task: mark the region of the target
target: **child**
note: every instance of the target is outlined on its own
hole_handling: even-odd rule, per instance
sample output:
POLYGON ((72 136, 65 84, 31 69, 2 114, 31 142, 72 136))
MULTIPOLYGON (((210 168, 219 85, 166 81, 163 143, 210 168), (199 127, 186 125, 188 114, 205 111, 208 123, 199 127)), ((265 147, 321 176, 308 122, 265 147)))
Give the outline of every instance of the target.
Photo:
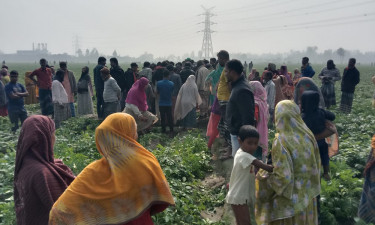
POLYGON ((66 120, 71 117, 70 102, 69 104, 68 96, 62 84, 64 80, 64 78, 65 72, 62 70, 58 70, 55 75, 55 79, 52 83, 52 100, 54 108, 54 119, 56 128, 59 128, 62 121, 66 120))
POLYGON ((255 222, 252 223, 251 220, 254 221, 255 180, 254 170, 252 165, 270 172, 273 172, 273 166, 265 164, 261 161, 255 158, 253 155, 257 149, 259 140, 259 134, 256 129, 256 128, 250 125, 244 125, 239 129, 238 140, 241 148, 236 153, 234 159, 234 163, 230 179, 229 187, 229 191, 226 197, 227 203, 231 205, 234 212, 237 224, 255 224, 255 222))
MULTIPOLYGON (((326 128, 326 120, 334 121, 335 115, 331 112, 324 110, 319 107, 320 96, 318 92, 314 91, 306 91, 302 94, 301 101, 301 106, 302 118, 307 126, 313 133, 315 135, 322 133, 326 128)), ((323 177, 324 179, 329 180, 331 179, 329 173, 329 164, 328 145, 324 138, 322 139, 318 139, 317 141, 320 153, 321 161, 324 170, 323 177)))
POLYGON ((169 81, 169 72, 167 69, 163 69, 163 80, 158 81, 157 84, 157 92, 159 95, 159 104, 160 116, 161 120, 162 132, 165 133, 166 131, 166 123, 168 120, 168 125, 170 129, 170 133, 173 134, 173 127, 172 106, 172 96, 174 88, 174 86, 173 82, 169 81))
POLYGON ((18 78, 18 72, 14 70, 10 72, 10 81, 5 87, 5 91, 8 101, 8 112, 11 123, 15 124, 14 125, 12 129, 11 127, 12 132, 16 132, 16 131, 19 127, 18 122, 19 118, 21 122, 21 127, 23 122, 27 117, 27 113, 24 107, 24 100, 23 98, 28 96, 29 95, 25 88, 22 84, 18 83, 17 84, 18 78))

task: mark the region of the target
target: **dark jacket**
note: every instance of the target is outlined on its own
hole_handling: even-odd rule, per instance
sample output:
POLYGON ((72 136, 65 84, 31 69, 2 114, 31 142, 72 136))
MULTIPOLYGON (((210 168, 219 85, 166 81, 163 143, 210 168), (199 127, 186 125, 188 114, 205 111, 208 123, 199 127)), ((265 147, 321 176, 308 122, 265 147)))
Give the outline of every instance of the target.
POLYGON ((95 88, 97 93, 100 92, 101 94, 104 90, 104 82, 101 76, 101 74, 100 70, 105 66, 98 64, 94 69, 94 80, 95 88))
POLYGON ((358 70, 355 67, 351 69, 347 68, 346 67, 343 73, 343 76, 341 84, 341 91, 347 93, 354 93, 355 89, 355 87, 360 81, 360 74, 358 70))
POLYGON ((135 83, 136 79, 135 81, 135 76, 136 76, 134 72, 131 68, 127 68, 129 69, 125 72, 125 86, 124 84, 126 91, 129 91, 132 86, 135 83))
POLYGON ((125 73, 123 69, 119 66, 118 66, 110 68, 110 72, 111 76, 115 79, 118 85, 121 89, 122 93, 126 88, 126 84, 125 73))
POLYGON ((186 82, 187 78, 191 75, 195 75, 195 72, 193 70, 192 71, 190 67, 185 67, 181 70, 180 74, 181 80, 183 85, 186 82))
POLYGON ((239 130, 241 126, 246 125, 250 125, 255 126, 254 114, 255 108, 254 97, 249 85, 244 76, 241 76, 238 80, 232 83, 232 89, 229 101, 226 108, 226 120, 229 128, 230 134, 234 135, 238 135, 239 130))

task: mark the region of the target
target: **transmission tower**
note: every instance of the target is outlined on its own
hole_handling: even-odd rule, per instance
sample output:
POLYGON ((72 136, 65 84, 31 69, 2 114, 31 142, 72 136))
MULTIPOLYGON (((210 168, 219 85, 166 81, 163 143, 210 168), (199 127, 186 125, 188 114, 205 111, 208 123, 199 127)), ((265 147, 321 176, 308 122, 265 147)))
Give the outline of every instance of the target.
POLYGON ((212 40, 211 35, 214 31, 211 30, 211 25, 216 24, 213 22, 211 22, 211 17, 215 15, 210 11, 215 7, 212 7, 208 9, 203 6, 200 6, 206 11, 202 14, 199 15, 205 15, 205 21, 203 22, 201 22, 205 24, 205 26, 204 30, 198 31, 204 33, 203 36, 202 49, 201 47, 202 56, 207 59, 211 57, 214 57, 213 50, 212 40))
POLYGON ((78 51, 80 48, 80 39, 78 35, 76 35, 73 37, 72 46, 73 44, 74 54, 77 55, 78 55, 78 51))

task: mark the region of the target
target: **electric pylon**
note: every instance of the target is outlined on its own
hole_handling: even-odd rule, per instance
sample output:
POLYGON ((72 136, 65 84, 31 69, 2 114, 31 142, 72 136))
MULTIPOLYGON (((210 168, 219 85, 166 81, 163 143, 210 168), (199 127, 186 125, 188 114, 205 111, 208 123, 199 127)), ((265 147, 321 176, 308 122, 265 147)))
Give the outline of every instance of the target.
POLYGON ((206 24, 204 29, 205 30, 199 31, 204 33, 203 38, 202 46, 201 50, 202 52, 202 56, 207 59, 211 57, 214 57, 213 50, 212 40, 211 35, 214 31, 211 30, 211 25, 216 24, 213 22, 211 22, 211 17, 215 15, 210 11, 215 7, 212 7, 208 9, 203 6, 200 6, 206 11, 202 14, 199 15, 205 15, 205 21, 202 23, 206 24))

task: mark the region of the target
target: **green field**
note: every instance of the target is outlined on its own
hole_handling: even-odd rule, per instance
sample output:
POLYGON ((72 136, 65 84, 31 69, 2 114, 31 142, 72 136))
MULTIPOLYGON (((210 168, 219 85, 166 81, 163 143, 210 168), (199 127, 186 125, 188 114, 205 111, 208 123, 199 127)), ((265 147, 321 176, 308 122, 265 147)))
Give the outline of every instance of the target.
MULTIPOLYGON (((375 131, 375 110, 370 106, 375 88, 371 81, 371 77, 375 74, 375 67, 363 66, 357 66, 361 73, 361 81, 356 89, 352 115, 342 115, 335 106, 331 109, 336 115, 336 124, 340 137, 340 154, 334 157, 331 162, 331 174, 332 180, 328 182, 322 181, 322 224, 351 224, 364 224, 356 218, 358 206, 363 184, 363 171, 370 149, 370 140, 375 131)), ((216 207, 223 207, 226 190, 223 185, 215 188, 208 188, 201 184, 201 180, 207 175, 213 173, 219 175, 223 172, 217 169, 215 164, 210 163, 210 153, 206 146, 207 140, 204 134, 204 129, 200 128, 190 132, 182 132, 171 140, 165 135, 158 133, 160 129, 154 128, 152 132, 140 137, 140 143, 155 154, 159 161, 171 187, 176 203, 176 207, 171 208, 153 218, 156 224, 209 224, 210 221, 201 217, 201 211, 214 211, 216 207)), ((77 175, 87 164, 101 157, 95 148, 94 134, 95 128, 100 122, 92 118, 72 118, 62 124, 62 126, 56 133, 55 157, 61 158, 77 175)), ((15 150, 18 134, 14 135, 10 133, 10 127, 9 118, 0 118, 0 224, 15 224, 15 218, 13 206, 13 179, 15 150)), ((18 70, 21 75, 38 67, 36 64, 9 64, 10 69, 18 70)), ((68 64, 68 68, 73 71, 77 79, 84 64, 68 64)), ((34 113, 40 110, 38 105, 27 106, 29 113, 34 113)), ((230 224, 231 218, 224 216, 222 220, 213 224, 230 224)), ((337 103, 341 100, 340 83, 336 84, 337 103)), ((325 65, 312 65, 318 74, 325 65)), ((253 66, 259 70, 265 67, 266 63, 253 66)), ((289 65, 289 71, 299 67, 299 65, 289 65)), ((270 128, 270 144, 275 132, 270 128)), ((91 75, 95 64, 89 65, 91 75)), ((344 66, 338 66, 342 73, 344 66)), ((128 65, 122 65, 123 69, 127 69, 128 65)), ((23 83, 21 76, 19 81, 23 83)), ((316 76, 316 81, 320 84, 316 76)))

